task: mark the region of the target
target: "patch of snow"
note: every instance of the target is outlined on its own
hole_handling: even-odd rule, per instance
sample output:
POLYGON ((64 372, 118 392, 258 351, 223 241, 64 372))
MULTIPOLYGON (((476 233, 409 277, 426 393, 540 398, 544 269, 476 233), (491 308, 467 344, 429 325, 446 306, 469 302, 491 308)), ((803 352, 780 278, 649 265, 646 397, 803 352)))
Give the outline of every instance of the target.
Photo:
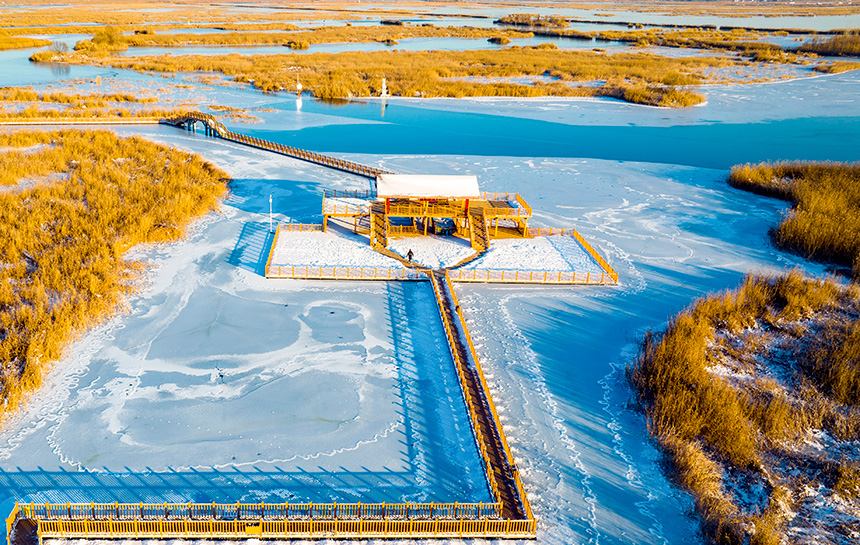
POLYGON ((449 236, 441 236, 429 234, 425 236, 421 235, 393 238, 389 239, 388 248, 402 257, 406 258, 409 251, 413 251, 413 261, 421 265, 433 268, 440 268, 452 266, 475 253, 468 241, 459 237, 449 236))
POLYGON ((490 248, 483 256, 465 265, 462 269, 517 270, 526 270, 559 272, 596 273, 604 272, 600 265, 593 259, 575 238, 563 236, 554 236, 550 237, 537 237, 530 239, 499 239, 491 241, 490 248))
POLYGON ((381 254, 371 248, 367 238, 344 230, 331 228, 326 232, 297 232, 285 231, 282 227, 270 264, 280 266, 362 267, 404 268, 402 264, 396 260, 381 254))

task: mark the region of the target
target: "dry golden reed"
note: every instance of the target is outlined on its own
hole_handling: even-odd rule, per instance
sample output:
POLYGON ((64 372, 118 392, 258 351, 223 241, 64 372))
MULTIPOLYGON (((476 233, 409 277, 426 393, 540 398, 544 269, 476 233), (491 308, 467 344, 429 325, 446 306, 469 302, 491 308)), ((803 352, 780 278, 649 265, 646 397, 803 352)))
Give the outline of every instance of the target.
POLYGON ((739 165, 732 168, 729 183, 734 187, 791 201, 794 205, 791 213, 787 215, 774 232, 774 239, 780 247, 819 261, 831 262, 852 268, 854 279, 860 279, 860 163, 814 162, 783 162, 739 165))
POLYGON ((432 97, 500 96, 524 97, 543 96, 606 96, 652 105, 683 107, 703 101, 702 95, 687 89, 674 87, 673 83, 698 83, 706 69, 730 65, 733 61, 704 57, 672 58, 642 53, 622 53, 610 55, 578 50, 559 50, 550 43, 534 47, 511 47, 498 50, 461 51, 394 51, 323 53, 304 55, 206 55, 129 58, 116 56, 93 56, 76 53, 49 58, 66 62, 111 66, 146 71, 175 72, 179 71, 220 72, 268 91, 294 88, 299 80, 305 89, 320 98, 343 98, 372 96, 380 93, 382 76, 386 78, 390 92, 394 95, 432 97), (531 85, 502 82, 483 82, 469 78, 501 78, 522 76, 547 76, 559 80, 531 85), (606 82, 598 87, 572 85, 566 82, 594 82, 606 82))
POLYGON ((133 290, 140 263, 125 261, 124 252, 138 243, 171 241, 181 237, 191 220, 213 209, 226 192, 226 174, 195 156, 138 138, 120 138, 107 131, 66 131, 58 132, 14 132, 0 135, 0 253, 0 379, 0 398, 3 404, 2 418, 23 404, 28 394, 39 387, 52 362, 61 357, 65 346, 84 330, 106 320, 120 308, 125 296, 133 290))
MULTIPOLYGON (((810 279, 796 271, 778 277, 749 275, 739 289, 702 298, 673 318, 663 334, 647 333, 638 360, 627 372, 651 433, 664 452, 671 477, 694 496, 705 534, 714 542, 740 545, 747 543, 780 543, 784 536, 784 514, 797 483, 781 482, 774 469, 775 459, 792 442, 801 439, 809 428, 822 429, 850 441, 859 439, 860 412, 849 408, 860 404, 860 324, 857 320, 858 290, 829 281, 810 279), (728 351, 736 362, 750 361, 751 373, 769 357, 798 359, 791 382, 804 385, 802 393, 785 391, 782 386, 767 378, 746 378, 735 382, 712 370, 721 361, 720 351, 728 351), (749 508, 727 491, 727 483, 760 482, 767 493, 764 509, 749 508), (758 339, 766 331, 782 331, 785 336, 800 339, 771 355, 769 347, 758 339), (831 328, 827 340, 793 325, 816 322, 831 328)), ((843 480, 845 489, 856 487, 856 473, 847 473, 843 480)))

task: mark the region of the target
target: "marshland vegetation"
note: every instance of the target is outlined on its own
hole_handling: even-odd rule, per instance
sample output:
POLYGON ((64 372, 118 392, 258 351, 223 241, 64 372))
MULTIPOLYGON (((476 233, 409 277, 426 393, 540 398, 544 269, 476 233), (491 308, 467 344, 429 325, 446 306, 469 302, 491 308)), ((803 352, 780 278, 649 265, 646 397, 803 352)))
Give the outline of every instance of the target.
POLYGON ((395 95, 433 97, 502 96, 524 97, 535 96, 607 96, 648 104, 666 106, 688 106, 702 101, 703 97, 695 92, 674 86, 701 83, 705 69, 736 65, 736 61, 707 57, 670 58, 641 52, 604 55, 597 52, 577 50, 560 50, 550 43, 532 47, 510 47, 498 50, 458 51, 395 51, 320 53, 305 55, 207 55, 146 57, 92 56, 75 53, 59 55, 51 58, 66 62, 107 66, 157 72, 219 72, 264 90, 292 89, 299 78, 305 89, 320 98, 342 98, 372 96, 379 93, 382 77, 386 78, 390 92, 395 95), (548 76, 558 81, 533 85, 502 82, 481 82, 477 78, 510 78, 523 76, 548 76), (602 81, 600 86, 575 86, 570 82, 589 82, 602 81))
POLYGON ((130 47, 176 46, 195 45, 213 46, 283 44, 290 42, 302 42, 310 44, 331 43, 364 43, 411 38, 430 38, 449 37, 472 38, 508 37, 517 38, 532 37, 533 33, 489 28, 461 27, 438 27, 430 24, 417 26, 411 25, 387 26, 382 25, 360 26, 328 26, 305 30, 294 27, 295 32, 223 32, 207 34, 182 33, 176 34, 137 34, 125 36, 116 27, 106 27, 96 32, 92 39, 80 42, 75 46, 75 50, 123 49, 130 47))
POLYGON ((226 174, 195 156, 138 138, 120 138, 108 131, 66 131, 58 132, 14 132, 0 135, 0 288, 0 420, 23 405, 29 393, 38 388, 53 362, 60 358, 69 342, 87 329, 105 321, 123 307, 124 298, 135 289, 144 264, 125 260, 125 252, 137 244, 178 240, 193 219, 214 209, 226 192, 226 174))
POLYGON ((860 163, 808 162, 782 162, 734 166, 728 182, 734 187, 790 201, 793 205, 792 210, 773 231, 773 239, 780 248, 803 255, 810 259, 832 263, 851 268, 855 279, 860 280, 860 163))
POLYGON ((666 332, 646 334, 639 358, 627 372, 651 434, 663 451, 671 478, 693 495, 706 537, 721 544, 773 544, 785 542, 790 528, 816 525, 816 534, 826 540, 828 533, 844 534, 860 522, 855 511, 840 498, 858 498, 860 458, 852 446, 860 439, 860 291, 856 285, 840 285, 830 281, 809 279, 796 271, 782 276, 749 276, 737 290, 705 297, 671 319, 666 332), (822 448, 810 448, 816 441, 825 443, 822 448))
POLYGON ((19 49, 38 47, 42 47, 50 45, 50 40, 26 37, 11 36, 6 32, 0 29, 0 50, 19 49))
POLYGON ((802 45, 797 50, 801 52, 814 53, 819 55, 840 56, 849 56, 860 57, 860 32, 855 31, 824 38, 817 38, 810 43, 802 45))
POLYGON ((93 119, 141 117, 154 118, 170 117, 184 110, 157 106, 158 98, 151 96, 139 96, 128 93, 90 93, 86 94, 66 92, 38 92, 31 88, 19 87, 0 88, 0 121, 47 119, 93 119))

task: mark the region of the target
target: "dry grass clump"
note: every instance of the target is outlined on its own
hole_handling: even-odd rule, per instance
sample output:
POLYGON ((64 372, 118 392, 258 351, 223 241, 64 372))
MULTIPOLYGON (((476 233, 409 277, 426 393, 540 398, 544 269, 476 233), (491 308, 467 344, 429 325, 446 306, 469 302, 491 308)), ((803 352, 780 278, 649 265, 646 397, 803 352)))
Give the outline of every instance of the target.
POLYGON ((558 16, 542 16, 535 14, 518 13, 501 17, 493 22, 496 24, 501 24, 518 26, 537 27, 555 27, 559 28, 568 26, 568 22, 564 17, 558 16))
POLYGON ((734 187, 791 201, 794 206, 791 212, 776 229, 773 236, 778 246, 819 261, 832 262, 853 268, 853 276, 860 280, 860 163, 802 162, 784 162, 772 164, 740 165, 733 167, 728 183, 734 187))
POLYGON ((38 92, 28 87, 0 87, 0 102, 6 101, 11 102, 45 102, 63 104, 72 104, 90 107, 103 106, 109 102, 132 103, 152 103, 158 100, 153 97, 141 97, 128 93, 86 94, 51 92, 38 92))
POLYGON ((628 31, 601 31, 595 38, 604 41, 620 41, 632 43, 638 46, 654 46, 701 49, 734 52, 749 58, 755 62, 775 62, 790 63, 797 62, 797 56, 784 50, 778 45, 766 42, 754 41, 762 35, 758 32, 746 29, 720 30, 705 28, 675 30, 655 29, 628 31))
POLYGON ((860 56, 860 33, 853 31, 823 39, 818 37, 811 43, 800 46, 797 50, 801 52, 815 53, 819 55, 842 56, 860 56))
POLYGON ((841 73, 854 70, 860 69, 860 63, 847 61, 835 61, 827 64, 816 65, 813 69, 814 71, 822 73, 831 74, 841 73))
POLYGON ((670 476, 694 496, 706 535, 715 542, 733 544, 783 542, 787 515, 807 485, 814 489, 819 480, 833 492, 860 491, 860 456, 855 454, 843 475, 812 474, 812 481, 799 479, 795 462, 808 465, 814 456, 807 453, 804 438, 811 429, 822 429, 843 440, 854 441, 860 438, 860 411, 852 409, 860 402, 860 290, 826 281, 807 279, 796 271, 779 277, 749 276, 738 290, 703 298, 673 318, 664 334, 647 333, 637 364, 628 370, 628 376, 647 419, 649 431, 664 451, 670 476), (828 336, 818 334, 829 329, 828 336))
POLYGON ((226 191, 225 174, 197 157, 138 138, 120 138, 108 131, 65 131, 61 132, 17 132, 0 136, 0 148, 17 148, 0 154, 0 255, 0 382, 1 418, 17 409, 31 392, 39 387, 51 364, 63 354, 64 347, 79 334, 114 314, 132 289, 141 264, 126 261, 122 255, 134 244, 175 240, 181 236, 191 220, 213 209, 226 191))

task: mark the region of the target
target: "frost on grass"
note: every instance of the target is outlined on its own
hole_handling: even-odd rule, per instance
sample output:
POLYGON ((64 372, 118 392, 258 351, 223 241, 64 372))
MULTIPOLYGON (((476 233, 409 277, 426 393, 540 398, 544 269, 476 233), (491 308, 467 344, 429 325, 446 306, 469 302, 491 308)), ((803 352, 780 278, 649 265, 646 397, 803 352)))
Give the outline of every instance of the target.
POLYGON ((830 281, 815 281, 793 273, 778 277, 749 277, 739 290, 704 298, 674 318, 663 336, 647 335, 639 361, 629 373, 656 440, 664 449, 672 477, 694 496, 706 535, 723 543, 856 543, 860 526, 860 454, 857 449, 860 431, 860 373, 856 364, 860 348, 860 293, 854 286, 844 287, 830 281))

